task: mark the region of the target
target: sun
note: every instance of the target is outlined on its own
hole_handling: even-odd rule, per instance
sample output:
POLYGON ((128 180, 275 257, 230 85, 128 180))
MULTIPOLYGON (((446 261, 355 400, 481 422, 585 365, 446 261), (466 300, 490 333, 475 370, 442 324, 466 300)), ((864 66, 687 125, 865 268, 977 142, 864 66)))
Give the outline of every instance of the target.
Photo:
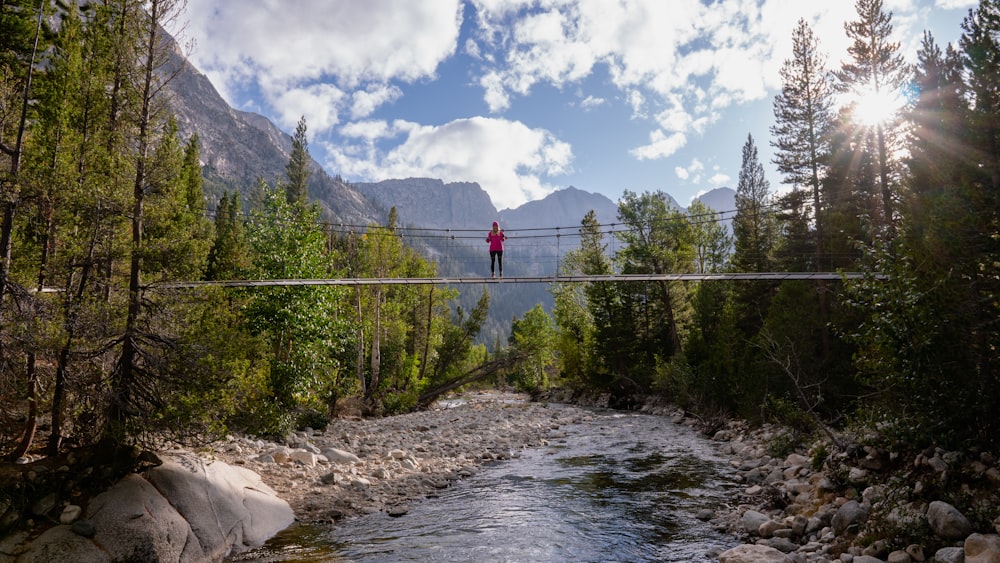
POLYGON ((893 120, 905 104, 905 99, 900 92, 892 90, 877 90, 873 88, 868 88, 858 92, 853 97, 853 119, 857 124, 868 127, 875 127, 893 120))

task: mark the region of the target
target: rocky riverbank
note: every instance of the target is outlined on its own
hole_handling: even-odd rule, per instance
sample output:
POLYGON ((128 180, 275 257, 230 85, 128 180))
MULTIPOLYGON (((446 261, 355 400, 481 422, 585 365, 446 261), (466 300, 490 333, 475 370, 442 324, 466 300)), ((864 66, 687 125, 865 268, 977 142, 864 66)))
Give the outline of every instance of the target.
MULTIPOLYGON (((778 446, 788 443, 786 429, 775 427, 754 428, 740 421, 727 421, 712 428, 667 403, 632 401, 632 407, 700 430, 729 458, 734 478, 743 485, 741 494, 719 512, 698 515, 720 530, 730 532, 746 543, 717 555, 722 563, 760 562, 809 563, 917 563, 925 561, 956 563, 1000 562, 1000 464, 989 452, 929 450, 908 458, 841 435, 836 446, 828 440, 817 441, 808 450, 777 453, 778 446), (872 530, 889 539, 872 541, 872 530)), ((378 419, 337 418, 327 428, 293 433, 279 443, 236 436, 196 452, 204 464, 243 468, 262 485, 248 484, 248 491, 272 493, 289 505, 296 521, 327 524, 346 517, 384 511, 391 515, 404 515, 412 502, 432 497, 455 481, 473 475, 484 463, 516 457, 525 449, 544 445, 571 425, 594 417, 588 410, 568 403, 607 407, 607 395, 586 398, 551 395, 544 401, 529 402, 523 395, 483 391, 440 403, 437 409, 378 419)), ((184 457, 190 452, 161 452, 162 457, 184 457)), ((6 553, 13 555, 15 550, 0 549, 0 561, 6 553)))
POLYGON ((228 463, 245 467, 255 472, 293 507, 297 521, 326 523, 350 516, 382 511, 395 515, 405 514, 411 502, 432 496, 455 481, 472 475, 485 463, 517 456, 525 448, 540 446, 563 426, 589 418, 591 414, 579 407, 526 401, 524 396, 495 392, 467 394, 458 400, 442 402, 437 409, 376 419, 338 418, 324 430, 307 430, 290 435, 281 444, 248 438, 233 438, 214 446, 208 454, 228 463))
MULTIPOLYGON (((785 563, 924 563, 1000 563, 1000 463, 991 453, 973 450, 960 452, 931 449, 909 456, 862 444, 859 438, 841 434, 836 445, 829 439, 818 440, 806 450, 773 456, 770 452, 788 441, 789 429, 773 426, 753 428, 741 421, 730 420, 710 435, 718 443, 745 488, 730 509, 704 518, 744 539, 745 545, 718 555, 722 563, 780 562, 785 563)), ((656 414, 673 414, 676 422, 704 428, 700 421, 679 417, 674 407, 648 403, 643 410, 656 414)))
MULTIPOLYGON (((809 450, 776 455, 769 453, 786 440, 787 429, 773 426, 755 428, 733 419, 706 434, 729 458, 736 479, 745 487, 726 510, 701 515, 720 530, 731 532, 746 544, 718 555, 722 563, 761 562, 808 563, 917 563, 927 561, 955 563, 1000 562, 1000 466, 990 453, 929 451, 910 459, 858 443, 843 435, 840 447, 818 440, 809 450), (898 528, 896 540, 869 541, 867 533, 875 526, 898 528), (963 499, 944 495, 945 483, 965 482, 963 499), (923 535, 924 542, 901 543, 902 533, 923 535), (978 529, 962 510, 976 510, 978 529)), ((592 417, 589 411, 571 404, 607 407, 609 396, 579 397, 551 393, 545 401, 529 402, 522 396, 491 392, 463 396, 462 400, 439 409, 380 419, 337 419, 324 431, 305 431, 288 437, 282 445, 238 438, 217 446, 215 456, 253 470, 290 503, 300 521, 328 522, 349 516, 380 511, 402 516, 414 500, 431 497, 454 481, 474 474, 483 463, 512 457, 525 448, 543 445, 566 425, 592 417)), ((708 432, 705 424, 667 403, 633 401, 642 411, 708 432)))

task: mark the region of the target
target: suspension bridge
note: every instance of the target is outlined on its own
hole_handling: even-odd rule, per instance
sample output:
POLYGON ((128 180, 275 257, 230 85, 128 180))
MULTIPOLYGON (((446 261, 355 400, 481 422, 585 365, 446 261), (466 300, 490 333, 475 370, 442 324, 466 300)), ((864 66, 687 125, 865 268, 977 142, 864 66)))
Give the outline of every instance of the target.
POLYGON ((678 281, 682 282, 703 281, 746 281, 829 280, 859 279, 867 277, 885 279, 885 275, 856 272, 760 272, 756 273, 662 274, 621 274, 564 276, 560 275, 503 277, 496 278, 472 276, 395 278, 334 278, 312 279, 236 280, 157 282, 149 284, 147 288, 165 290, 207 287, 283 287, 306 286, 359 286, 382 285, 444 285, 530 283, 581 283, 678 281))

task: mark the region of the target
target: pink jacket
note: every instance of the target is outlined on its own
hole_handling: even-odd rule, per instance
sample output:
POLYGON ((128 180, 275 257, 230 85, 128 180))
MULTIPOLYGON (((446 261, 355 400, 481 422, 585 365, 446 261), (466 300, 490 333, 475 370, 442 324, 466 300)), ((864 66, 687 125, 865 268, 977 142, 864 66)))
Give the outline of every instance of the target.
POLYGON ((486 241, 490 243, 489 249, 491 252, 496 251, 503 251, 503 242, 505 239, 505 235, 501 229, 497 234, 494 234, 491 229, 488 233, 486 237, 486 241))

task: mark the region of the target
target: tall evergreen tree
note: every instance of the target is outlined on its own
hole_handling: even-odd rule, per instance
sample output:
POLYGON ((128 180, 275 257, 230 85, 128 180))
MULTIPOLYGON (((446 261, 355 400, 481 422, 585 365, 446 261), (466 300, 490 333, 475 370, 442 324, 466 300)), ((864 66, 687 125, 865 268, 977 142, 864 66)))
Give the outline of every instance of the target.
POLYGON ((732 259, 733 266, 737 271, 748 272, 763 272, 772 271, 772 251, 776 235, 770 192, 770 185, 765 176, 764 168, 760 162, 757 148, 752 135, 748 135, 747 140, 742 149, 742 162, 735 197, 736 213, 733 220, 734 252, 732 259))
MULTIPOLYGON (((759 160, 758 150, 751 134, 742 148, 742 162, 735 197, 736 212, 733 219, 734 252, 731 260, 733 269, 740 272, 768 272, 774 270, 773 251, 776 239, 776 227, 768 182, 762 165, 759 160)), ((736 294, 737 306, 741 320, 740 325, 748 337, 756 333, 767 314, 767 310, 774 284, 766 281, 748 281, 737 288, 736 294)))
POLYGON ((134 115, 133 130, 133 150, 129 156, 135 172, 132 184, 131 213, 131 242, 129 250, 128 301, 121 352, 113 372, 110 389, 109 422, 104 437, 112 443, 119 442, 129 435, 131 421, 142 413, 156 412, 149 406, 157 401, 154 371, 142 361, 148 357, 142 346, 149 339, 141 324, 143 308, 143 258, 148 248, 144 236, 147 199, 163 188, 164 184, 173 181, 179 173, 179 161, 156 159, 157 155, 168 156, 169 148, 157 153, 161 143, 175 140, 169 135, 162 136, 165 105, 160 93, 158 72, 166 60, 166 51, 162 40, 163 26, 176 16, 181 5, 180 0, 151 0, 143 11, 137 6, 126 6, 120 15, 124 28, 134 25, 133 46, 139 62, 138 68, 121 69, 128 74, 135 73, 136 82, 121 81, 135 85, 138 110, 134 115))
MULTIPOLYGON (((852 95, 858 103, 868 103, 873 100, 880 106, 881 101, 901 96, 901 88, 909 81, 908 68, 899 50, 899 43, 891 40, 892 28, 892 14, 883 12, 883 0, 856 0, 857 20, 845 23, 845 30, 852 43, 847 49, 851 58, 843 62, 840 70, 835 73, 838 91, 852 95)), ((894 115, 882 115, 868 132, 873 136, 873 146, 876 152, 877 183, 880 200, 881 213, 877 220, 892 233, 895 214, 895 187, 898 182, 898 167, 892 154, 898 143, 899 119, 894 115)))
POLYGON ((286 169, 288 183, 285 185, 286 193, 289 202, 296 202, 304 206, 308 203, 308 183, 311 173, 310 165, 311 161, 308 151, 308 145, 306 121, 303 115, 297 125, 292 141, 292 151, 286 169))

